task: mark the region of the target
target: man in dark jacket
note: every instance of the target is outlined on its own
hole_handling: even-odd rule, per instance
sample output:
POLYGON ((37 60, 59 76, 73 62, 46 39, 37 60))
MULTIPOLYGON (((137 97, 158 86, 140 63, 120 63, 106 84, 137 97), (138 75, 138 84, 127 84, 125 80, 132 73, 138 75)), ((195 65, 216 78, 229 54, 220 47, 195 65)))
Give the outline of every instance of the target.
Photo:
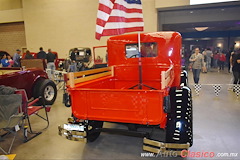
POLYGON ((69 72, 76 72, 77 71, 77 67, 76 56, 79 55, 78 49, 76 48, 74 48, 74 49, 71 53, 70 55, 71 63, 68 69, 69 72))
POLYGON ((72 61, 73 62, 77 61, 76 60, 76 56, 80 54, 79 53, 77 48, 73 48, 75 49, 71 52, 70 58, 72 61))
POLYGON ((232 55, 231 61, 232 59, 232 68, 234 79, 233 85, 234 84, 240 84, 240 53, 239 53, 240 51, 236 52, 232 55))
POLYGON ((44 49, 41 47, 38 49, 40 50, 37 55, 37 59, 46 59, 46 52, 42 50, 44 49))

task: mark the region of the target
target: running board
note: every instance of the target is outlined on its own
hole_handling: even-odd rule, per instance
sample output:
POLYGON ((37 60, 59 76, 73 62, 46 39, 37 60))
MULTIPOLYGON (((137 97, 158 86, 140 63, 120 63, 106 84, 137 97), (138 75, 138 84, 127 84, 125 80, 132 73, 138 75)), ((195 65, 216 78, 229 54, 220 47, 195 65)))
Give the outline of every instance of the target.
POLYGON ((181 156, 185 155, 184 156, 189 152, 181 152, 184 150, 189 150, 187 149, 191 146, 190 145, 189 143, 185 144, 169 143, 165 143, 153 140, 152 140, 145 138, 143 140, 143 150, 150 152, 151 152, 159 154, 166 154, 171 152, 171 153, 175 152, 178 156, 182 155, 181 156))

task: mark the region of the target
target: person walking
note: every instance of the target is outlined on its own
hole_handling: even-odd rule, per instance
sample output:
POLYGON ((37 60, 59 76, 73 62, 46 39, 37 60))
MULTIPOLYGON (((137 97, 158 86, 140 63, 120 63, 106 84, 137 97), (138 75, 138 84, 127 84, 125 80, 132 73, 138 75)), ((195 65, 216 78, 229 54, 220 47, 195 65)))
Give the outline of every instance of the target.
POLYGON ((192 64, 192 68, 194 83, 197 84, 199 83, 200 75, 201 70, 204 65, 204 58, 202 54, 201 55, 200 50, 199 48, 195 48, 195 51, 191 56, 189 60, 192 64))

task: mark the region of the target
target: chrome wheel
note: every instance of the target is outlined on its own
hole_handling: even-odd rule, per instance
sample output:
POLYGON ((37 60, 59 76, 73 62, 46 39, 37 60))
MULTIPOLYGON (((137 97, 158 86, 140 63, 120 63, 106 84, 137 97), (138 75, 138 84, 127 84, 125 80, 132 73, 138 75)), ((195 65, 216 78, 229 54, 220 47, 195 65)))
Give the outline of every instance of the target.
POLYGON ((55 92, 53 87, 49 85, 50 86, 46 86, 46 88, 44 90, 44 97, 47 101, 51 101, 54 97, 55 96, 55 92))

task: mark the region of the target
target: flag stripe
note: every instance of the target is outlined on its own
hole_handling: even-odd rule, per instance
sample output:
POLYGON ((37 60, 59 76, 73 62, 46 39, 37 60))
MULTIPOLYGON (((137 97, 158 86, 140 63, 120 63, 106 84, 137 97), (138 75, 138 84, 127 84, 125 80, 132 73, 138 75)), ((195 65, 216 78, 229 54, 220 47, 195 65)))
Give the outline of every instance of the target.
POLYGON ((129 18, 143 18, 143 15, 140 13, 127 13, 123 11, 119 10, 112 10, 111 15, 112 16, 124 17, 129 18))
POLYGON ((117 29, 112 29, 104 30, 103 34, 100 34, 96 32, 96 39, 99 39, 103 36, 109 36, 109 34, 114 35, 125 34, 123 33, 130 32, 139 31, 143 31, 143 27, 135 27, 131 28, 127 28, 117 29))
POLYGON ((97 10, 107 13, 105 14, 110 14, 112 10, 112 8, 109 8, 109 7, 102 4, 99 4, 99 9, 97 10))
POLYGON ((132 12, 138 13, 142 13, 142 9, 132 8, 128 8, 125 6, 119 4, 115 4, 113 8, 114 9, 116 9, 124 11, 127 13, 134 13, 132 12))
MULTIPOLYGON (((130 18, 120 17, 112 16, 111 18, 110 16, 108 22, 127 22, 125 23, 134 22, 143 22, 143 19, 141 18, 130 18)), ((106 22, 107 21, 105 21, 101 19, 97 19, 97 25, 104 27, 104 26, 106 22)))
POLYGON ((98 40, 102 36, 113 35, 122 34, 126 32, 139 31, 143 31, 143 25, 144 27, 141 1, 139 0, 99 0, 99 8, 97 16, 96 27, 96 37, 98 40))
MULTIPOLYGON (((104 0, 99 0, 99 4, 101 4, 105 6, 107 6, 112 9, 114 5, 114 3, 113 5, 114 1, 104 0)), ((100 6, 99 7, 100 9, 100 6)))
MULTIPOLYGON (((111 15, 111 17, 118 17, 133 18, 143 18, 143 15, 140 13, 127 13, 123 11, 117 10, 112 10, 111 15)), ((105 21, 108 21, 110 16, 106 13, 101 11, 98 11, 98 16, 96 17, 105 21)), ((143 21, 142 19, 141 21, 143 21)))
POLYGON ((125 32, 129 32, 140 31, 144 28, 142 27, 133 27, 131 28, 126 28, 116 29, 112 29, 104 30, 103 34, 101 35, 106 36, 109 34, 107 33, 111 33, 113 35, 124 34, 125 32))
POLYGON ((107 23, 105 27, 103 28, 107 29, 111 29, 126 28, 132 28, 130 27, 134 26, 138 27, 143 26, 143 22, 139 23, 140 22, 133 22, 129 23, 119 22, 117 23, 107 23))
POLYGON ((143 22, 141 23, 131 22, 133 23, 106 23, 108 24, 104 27, 102 27, 98 25, 96 27, 96 33, 102 34, 100 33, 102 33, 106 30, 118 29, 125 28, 132 28, 137 27, 135 28, 142 27, 143 27, 143 22), (133 26, 135 27, 132 27, 133 26))
POLYGON ((125 23, 132 22, 143 22, 143 18, 132 18, 118 17, 113 16, 109 17, 108 23, 109 22, 127 22, 125 23))
POLYGON ((108 20, 110 15, 104 12, 100 11, 98 11, 98 19, 100 19, 106 21, 108 20))
POLYGON ((112 9, 115 9, 125 11, 127 13, 134 13, 132 12, 138 13, 142 13, 142 9, 141 7, 139 8, 134 7, 128 8, 125 6, 120 4, 116 4, 113 6, 109 6, 105 4, 101 3, 99 5, 99 10, 100 10, 106 13, 110 14, 112 9))
POLYGON ((136 4, 134 3, 130 4, 132 3, 128 3, 124 0, 116 0, 115 3, 116 4, 122 5, 126 7, 127 8, 131 9, 134 8, 138 9, 142 9, 142 5, 136 4))

